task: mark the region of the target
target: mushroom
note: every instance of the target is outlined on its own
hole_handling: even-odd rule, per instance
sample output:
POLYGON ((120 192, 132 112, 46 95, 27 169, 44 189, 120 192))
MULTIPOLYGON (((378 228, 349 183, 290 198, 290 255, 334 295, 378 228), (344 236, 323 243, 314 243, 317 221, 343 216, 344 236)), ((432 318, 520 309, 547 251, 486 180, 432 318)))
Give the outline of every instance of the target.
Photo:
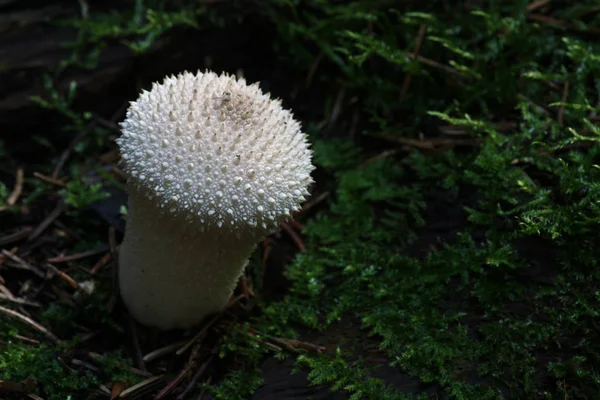
POLYGON ((126 229, 119 256, 119 281, 121 296, 132 316, 143 324, 165 330, 190 327, 201 322, 203 317, 224 309, 257 243, 300 207, 305 198, 313 169, 307 137, 290 111, 283 109, 280 100, 273 100, 261 91, 258 84, 247 85, 244 79, 208 72, 186 73, 171 76, 140 95, 137 101, 132 102, 121 125, 122 134, 117 140, 127 178, 128 208, 126 229))

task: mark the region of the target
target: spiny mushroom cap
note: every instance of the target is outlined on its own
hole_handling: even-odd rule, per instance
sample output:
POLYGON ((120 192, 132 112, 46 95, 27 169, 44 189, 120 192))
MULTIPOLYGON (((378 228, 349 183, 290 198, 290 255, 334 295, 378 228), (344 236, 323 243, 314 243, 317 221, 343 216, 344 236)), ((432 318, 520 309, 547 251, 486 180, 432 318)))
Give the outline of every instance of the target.
POLYGON ((258 84, 247 85, 245 80, 224 74, 220 76, 211 72, 193 74, 186 72, 175 77, 168 77, 160 84, 154 83, 151 91, 143 91, 137 101, 132 102, 125 119, 121 124, 123 135, 117 140, 130 185, 151 199, 166 212, 185 217, 190 222, 199 222, 201 227, 215 226, 219 228, 270 230, 297 209, 308 193, 307 188, 312 181, 310 173, 313 169, 307 137, 290 111, 283 109, 279 100, 273 100, 259 89, 258 84))

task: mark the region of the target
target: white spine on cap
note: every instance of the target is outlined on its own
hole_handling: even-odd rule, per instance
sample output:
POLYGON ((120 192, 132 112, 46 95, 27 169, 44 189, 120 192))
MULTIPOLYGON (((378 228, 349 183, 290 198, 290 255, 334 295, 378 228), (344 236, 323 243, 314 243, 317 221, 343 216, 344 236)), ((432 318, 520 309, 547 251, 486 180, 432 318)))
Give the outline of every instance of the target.
POLYGON ((128 177, 129 205, 126 234, 120 250, 119 267, 119 282, 123 299, 133 316, 144 324, 166 329, 188 327, 200 322, 207 314, 220 310, 226 303, 257 241, 297 210, 307 194, 307 188, 311 181, 311 152, 305 135, 289 111, 282 109, 280 101, 271 99, 260 91, 257 84, 251 85, 227 75, 219 76, 211 72, 192 74, 186 72, 176 77, 167 77, 162 84, 154 84, 150 92, 144 91, 128 110, 126 120, 121 124, 123 135, 117 140, 128 177))

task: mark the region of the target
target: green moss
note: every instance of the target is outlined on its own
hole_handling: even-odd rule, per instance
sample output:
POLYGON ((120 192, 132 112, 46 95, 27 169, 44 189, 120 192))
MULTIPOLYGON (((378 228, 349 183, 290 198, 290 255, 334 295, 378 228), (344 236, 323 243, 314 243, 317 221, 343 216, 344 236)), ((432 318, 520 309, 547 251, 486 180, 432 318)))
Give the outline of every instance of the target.
POLYGON ((0 353, 0 369, 3 379, 19 382, 30 376, 34 377, 38 387, 35 392, 39 394, 43 391, 45 398, 53 400, 62 400, 72 398, 94 390, 98 387, 99 382, 95 376, 88 372, 81 372, 68 368, 60 358, 60 349, 42 344, 34 347, 10 342, 0 353))

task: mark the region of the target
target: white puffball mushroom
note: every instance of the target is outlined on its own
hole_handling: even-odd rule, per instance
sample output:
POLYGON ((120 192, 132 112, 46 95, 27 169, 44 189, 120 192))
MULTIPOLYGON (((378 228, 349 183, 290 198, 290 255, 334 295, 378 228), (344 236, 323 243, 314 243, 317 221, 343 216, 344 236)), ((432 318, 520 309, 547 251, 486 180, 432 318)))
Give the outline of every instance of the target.
POLYGON ((225 307, 257 243, 300 207, 308 192, 313 166, 307 137, 290 111, 283 109, 279 100, 273 100, 255 84, 247 85, 245 81, 226 74, 199 71, 196 75, 187 72, 166 78, 161 84, 154 83, 151 91, 143 91, 137 101, 131 103, 125 121, 121 123, 122 134, 117 140, 128 179, 127 188, 129 194, 126 230, 119 257, 119 286, 124 303, 134 318, 143 324, 163 329, 186 328, 199 323, 204 317, 225 307))

